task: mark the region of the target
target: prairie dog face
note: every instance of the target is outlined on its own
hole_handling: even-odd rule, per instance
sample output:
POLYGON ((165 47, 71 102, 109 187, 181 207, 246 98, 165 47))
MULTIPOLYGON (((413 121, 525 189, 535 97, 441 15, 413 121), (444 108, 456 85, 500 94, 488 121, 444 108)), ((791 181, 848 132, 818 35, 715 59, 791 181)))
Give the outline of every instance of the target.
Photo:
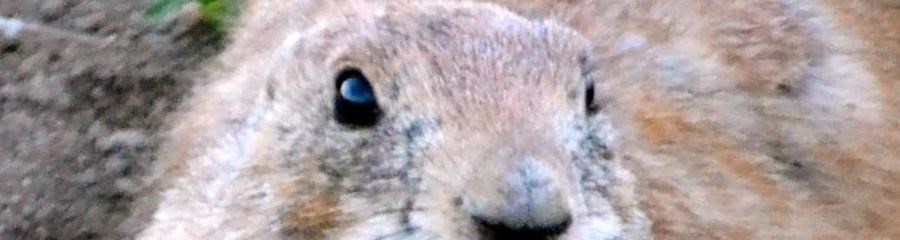
POLYGON ((334 18, 288 35, 277 51, 281 60, 271 63, 266 90, 266 113, 260 129, 262 138, 255 145, 258 163, 269 162, 278 167, 279 175, 295 178, 276 187, 282 206, 278 208, 280 234, 293 239, 618 239, 639 229, 640 213, 633 207, 625 174, 605 147, 604 117, 597 114, 592 98, 592 83, 583 53, 589 45, 581 36, 556 23, 527 20, 498 7, 472 4, 404 3, 336 13, 334 18))

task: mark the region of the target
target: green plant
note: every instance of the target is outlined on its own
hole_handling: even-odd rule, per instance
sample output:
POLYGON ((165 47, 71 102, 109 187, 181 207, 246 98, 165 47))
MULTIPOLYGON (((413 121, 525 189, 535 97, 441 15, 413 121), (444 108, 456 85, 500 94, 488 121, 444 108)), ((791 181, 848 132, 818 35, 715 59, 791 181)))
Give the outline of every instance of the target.
POLYGON ((158 0, 146 13, 147 18, 152 22, 158 23, 162 22, 172 14, 191 2, 197 2, 200 7, 201 20, 209 24, 220 31, 226 31, 240 12, 240 0, 158 0))

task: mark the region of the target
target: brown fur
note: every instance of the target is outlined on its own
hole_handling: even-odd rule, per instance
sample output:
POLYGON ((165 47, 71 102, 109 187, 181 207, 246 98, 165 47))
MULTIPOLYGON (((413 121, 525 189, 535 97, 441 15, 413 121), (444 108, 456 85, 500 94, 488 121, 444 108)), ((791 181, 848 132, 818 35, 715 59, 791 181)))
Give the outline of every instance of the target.
POLYGON ((624 164, 636 174, 643 209, 649 212, 655 237, 666 239, 900 239, 896 216, 900 210, 900 125, 896 79, 900 79, 900 12, 896 1, 765 1, 577 1, 573 3, 536 2, 532 5, 519 5, 520 11, 568 19, 569 24, 596 41, 599 66, 605 79, 608 113, 624 134, 617 153, 626 155, 624 164), (640 47, 615 48, 624 44, 632 44, 640 38, 640 47))
MULTIPOLYGON (((572 188, 561 192, 563 198, 582 202, 575 192, 590 196, 593 181, 573 182, 565 175, 601 166, 610 171, 601 187, 612 193, 587 209, 608 209, 619 223, 592 221, 621 228, 620 239, 897 239, 900 232, 900 130, 900 13, 896 1, 791 0, 727 1, 679 0, 618 0, 534 1, 494 1, 531 20, 526 20, 495 7, 466 3, 383 3, 375 1, 253 1, 230 50, 223 55, 223 66, 178 120, 156 179, 162 192, 161 204, 143 239, 234 237, 315 239, 404 238, 474 239, 479 235, 463 212, 470 206, 454 201, 496 203, 503 178, 517 163, 505 153, 524 154, 537 158, 559 178, 554 182, 572 188), (374 85, 393 125, 372 132, 342 131, 330 121, 331 81, 336 67, 350 64, 362 68, 374 85), (556 148, 554 144, 581 138, 583 133, 565 127, 581 114, 569 95, 578 95, 581 78, 594 79, 601 112, 587 124, 611 149, 612 160, 594 165, 563 161, 586 149, 556 148), (249 161, 223 189, 207 196, 212 180, 229 171, 228 161, 214 161, 220 152, 251 141, 249 161), (486 41, 477 54, 468 51, 479 40, 486 41), (474 21, 446 9, 463 9, 474 21), (196 217, 205 208, 213 209, 208 216, 196 217), (323 166, 342 173, 323 172, 323 166), (549 35, 536 34, 543 26, 549 35), (259 123, 246 120, 261 115, 259 123)), ((590 239, 597 232, 572 230, 564 239, 590 239)))

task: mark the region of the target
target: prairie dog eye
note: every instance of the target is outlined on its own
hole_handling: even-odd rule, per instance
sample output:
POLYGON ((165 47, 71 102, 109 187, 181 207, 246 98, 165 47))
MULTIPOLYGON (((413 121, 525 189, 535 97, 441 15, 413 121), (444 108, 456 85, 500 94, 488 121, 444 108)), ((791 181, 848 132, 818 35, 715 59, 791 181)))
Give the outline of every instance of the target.
POLYGON ((364 78, 356 77, 349 77, 343 81, 340 87, 340 96, 344 99, 355 104, 370 104, 374 102, 375 98, 370 85, 364 78))
POLYGON ((336 94, 334 108, 334 115, 337 122, 352 127, 372 127, 377 123, 381 115, 381 111, 378 105, 374 91, 371 84, 361 71, 355 69, 347 69, 338 74, 336 80, 336 94))

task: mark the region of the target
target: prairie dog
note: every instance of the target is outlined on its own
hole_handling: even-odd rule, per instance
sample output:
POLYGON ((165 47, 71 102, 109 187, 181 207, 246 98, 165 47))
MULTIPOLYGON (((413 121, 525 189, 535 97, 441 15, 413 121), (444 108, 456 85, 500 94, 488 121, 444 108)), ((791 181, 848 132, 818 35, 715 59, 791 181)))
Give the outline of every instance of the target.
POLYGON ((589 41, 565 26, 550 20, 531 20, 490 4, 417 1, 380 3, 368 2, 317 5, 313 12, 301 1, 252 3, 246 24, 225 56, 226 70, 200 91, 174 129, 172 143, 164 153, 158 180, 165 185, 157 211, 139 239, 498 239, 512 238, 607 239, 638 238, 648 231, 647 221, 634 200, 630 176, 608 152, 605 139, 612 136, 607 119, 595 109, 588 62, 589 41), (265 15, 253 11, 256 7, 274 11, 265 15), (296 18, 283 18, 283 10, 296 18), (268 15, 283 21, 272 23, 268 15))
POLYGON ((417 1, 252 1, 220 68, 175 121, 171 139, 154 180, 160 191, 158 208, 139 239, 813 239, 900 239, 900 163, 900 99, 896 95, 900 73, 900 15, 891 1, 810 1, 776 0, 744 1, 659 0, 597 1, 496 1, 492 3, 417 1))

